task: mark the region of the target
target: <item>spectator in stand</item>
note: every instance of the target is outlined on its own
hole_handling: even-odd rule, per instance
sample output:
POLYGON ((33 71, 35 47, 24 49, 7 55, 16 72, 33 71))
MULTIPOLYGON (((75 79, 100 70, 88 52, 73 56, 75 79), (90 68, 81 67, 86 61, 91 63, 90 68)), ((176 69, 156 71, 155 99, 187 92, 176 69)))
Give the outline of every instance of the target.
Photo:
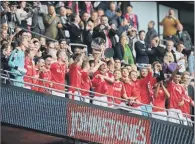
POLYGON ((182 66, 180 70, 179 71, 179 72, 183 72, 186 71, 187 58, 188 57, 183 54, 182 53, 182 52, 184 48, 184 47, 183 43, 179 43, 177 46, 177 49, 175 53, 177 62, 177 64, 182 66))
POLYGON ((121 24, 118 29, 119 33, 119 35, 123 35, 122 34, 127 32, 129 28, 129 24, 126 18, 125 18, 121 20, 121 24))
POLYGON ((190 35, 189 34, 187 31, 183 31, 183 27, 180 23, 177 27, 178 30, 176 34, 177 40, 177 44, 179 42, 183 42, 185 47, 187 48, 185 49, 191 50, 193 46, 190 35))
POLYGON ((106 17, 105 15, 101 17, 101 24, 95 27, 93 31, 93 38, 101 37, 102 38, 106 41, 106 48, 111 48, 115 46, 116 42, 115 34, 116 35, 118 35, 118 31, 114 25, 111 26, 109 25, 107 15, 106 17))
POLYGON ((129 47, 127 43, 127 37, 125 36, 121 36, 120 39, 120 43, 117 44, 115 50, 115 57, 119 59, 123 62, 127 64, 134 64, 134 58, 132 52, 132 51, 129 47))
MULTIPOLYGON (((43 22, 43 18, 44 14, 45 14, 47 13, 43 11, 42 7, 41 2, 35 1, 33 3, 33 11, 32 22, 31 29, 32 31, 37 33, 40 34, 44 34, 45 30, 45 27, 43 22)), ((35 37, 37 37, 36 34, 35 37)))
POLYGON ((69 93, 69 98, 73 100, 83 101, 82 100, 79 96, 78 98, 78 94, 80 97, 80 91, 76 89, 81 87, 82 77, 82 73, 81 75, 82 68, 81 68, 83 61, 84 54, 75 54, 73 57, 74 63, 70 65, 69 70, 70 85, 69 90, 68 90, 70 94, 69 93))
POLYGON ((159 46, 160 41, 158 36, 154 36, 152 39, 151 44, 152 44, 152 48, 147 50, 146 52, 148 53, 149 59, 149 63, 151 63, 151 64, 156 61, 161 62, 159 63, 163 63, 163 61, 165 50, 163 47, 159 46))
MULTIPOLYGON (((24 82, 32 84, 34 84, 34 81, 36 81, 36 78, 39 78, 34 76, 36 76, 36 70, 35 65, 33 60, 35 55, 35 52, 33 50, 29 49, 28 48, 25 52, 25 63, 24 67, 27 71, 24 77, 24 82), (33 77, 35 78, 32 78, 33 77)), ((32 89, 33 85, 31 85, 25 84, 25 88, 28 89, 32 89)))
POLYGON ((68 7, 64 7, 66 8, 66 12, 67 22, 70 23, 70 16, 73 14, 72 9, 71 7, 67 6, 68 7))
POLYGON ((90 16, 93 10, 93 7, 92 2, 88 1, 84 2, 85 1, 80 1, 79 3, 80 13, 85 13, 85 11, 88 15, 89 16, 90 16))
POLYGON ((7 23, 8 18, 7 17, 7 12, 11 11, 10 10, 9 5, 9 1, 2 1, 2 3, 0 7, 0 12, 1 20, 1 24, 6 23, 7 23))
POLYGON ((56 15, 54 6, 49 6, 48 8, 49 14, 44 16, 43 21, 44 21, 45 29, 46 27, 44 35, 53 39, 56 39, 58 35, 58 28, 62 28, 62 24, 60 22, 59 16, 58 18, 56 15))
POLYGON ((137 65, 142 64, 149 64, 148 52, 147 54, 146 50, 147 51, 149 47, 149 44, 144 41, 145 37, 145 32, 146 31, 142 30, 140 31, 139 32, 139 42, 138 40, 135 44, 136 58, 136 62, 139 64, 137 65))
POLYGON ((85 28, 87 24, 89 19, 90 18, 88 13, 86 12, 85 11, 82 15, 81 19, 84 24, 84 26, 85 28))
POLYGON ((8 34, 6 30, 1 30, 1 42, 5 40, 7 41, 8 39, 8 34))
POLYGON ((60 36, 58 36, 62 39, 67 38, 65 39, 70 39, 70 34, 68 30, 66 30, 67 28, 67 23, 71 21, 69 20, 68 22, 68 19, 66 15, 67 13, 67 11, 65 7, 60 7, 60 21, 62 25, 62 28, 59 27, 59 32, 60 36))
POLYGON ((28 41, 25 39, 20 39, 18 44, 19 46, 14 49, 11 54, 9 60, 8 65, 10 66, 12 74, 11 75, 12 78, 16 80, 16 82, 14 82, 14 85, 20 87, 24 87, 23 78, 26 72, 26 69, 24 68, 25 56, 24 51, 25 53, 26 48, 28 48, 28 41))
POLYGON ((46 88, 43 88, 39 87, 38 90, 39 92, 43 92, 46 93, 51 94, 51 90, 47 89, 47 88, 51 88, 53 87, 52 78, 50 68, 52 61, 52 57, 51 55, 47 55, 45 58, 45 67, 41 68, 39 75, 39 79, 42 79, 40 80, 39 81, 39 85, 41 86, 48 87, 46 88))
POLYGON ((57 62, 52 63, 50 67, 51 75, 51 79, 53 83, 53 88, 56 89, 51 92, 53 93, 51 94, 63 97, 65 97, 65 94, 61 92, 57 91, 55 91, 55 90, 59 90, 64 92, 65 90, 65 85, 64 87, 65 81, 65 75, 67 71, 66 67, 65 62, 67 58, 65 51, 61 50, 58 50, 57 55, 56 53, 57 58, 57 62), (56 84, 57 83, 59 84, 56 84))
POLYGON ((98 26, 100 23, 101 17, 98 17, 98 15, 97 11, 93 11, 91 15, 91 18, 88 20, 90 20, 94 23, 94 27, 98 26))
POLYGON ((90 21, 89 21, 86 26, 86 27, 83 32, 83 43, 86 44, 88 49, 87 48, 88 52, 88 53, 92 54, 92 50, 91 45, 93 38, 92 39, 93 35, 94 23, 90 21))
POLYGON ((152 108, 152 113, 153 111, 152 117, 158 119, 167 121, 167 112, 163 109, 165 109, 165 104, 166 98, 170 98, 170 95, 168 91, 165 87, 163 83, 163 81, 162 81, 158 83, 157 83, 154 90, 154 95, 152 103, 153 106, 156 106, 152 108), (160 116, 158 115, 154 115, 156 114, 160 114, 160 116), (158 107, 160 108, 157 108, 158 107))
POLYGON ((188 65, 189 71, 192 77, 194 77, 195 75, 195 55, 193 51, 192 51, 188 59, 188 65))
POLYGON ((82 43, 83 41, 82 34, 84 27, 82 27, 79 25, 81 21, 80 17, 78 16, 80 15, 71 15, 70 19, 71 23, 70 26, 69 24, 67 29, 69 30, 70 36, 70 42, 75 43, 82 43))
POLYGON ((9 72, 10 69, 8 65, 9 57, 11 53, 11 50, 9 44, 3 44, 1 47, 1 69, 6 70, 8 70, 9 72))
POLYGON ((105 15, 104 10, 100 8, 99 8, 97 12, 98 13, 98 17, 100 20, 101 16, 105 15))
POLYGON ((137 15, 133 13, 133 7, 134 6, 130 5, 128 6, 127 7, 127 12, 124 16, 128 21, 128 22, 130 25, 131 26, 138 30, 139 30, 139 24, 137 15))
POLYGON ((66 55, 69 57, 73 54, 73 53, 70 46, 68 45, 67 40, 63 39, 62 39, 58 42, 60 42, 60 48, 61 50, 65 50, 66 55))
MULTIPOLYGON (((186 93, 185 94, 185 90, 183 86, 179 84, 179 83, 181 79, 181 73, 178 72, 181 67, 182 66, 178 66, 175 71, 172 75, 172 76, 169 80, 167 86, 168 91, 170 94, 169 102, 168 107, 168 116, 172 116, 171 117, 183 119, 182 111, 180 109, 183 104, 183 99, 186 93)), ((171 118, 168 118, 168 121, 176 123, 179 123, 179 121, 175 119, 171 118)))
POLYGON ((175 53, 176 49, 174 46, 174 42, 170 40, 168 40, 166 44, 166 46, 165 53, 172 54, 174 58, 174 62, 177 62, 175 53))
POLYGON ((95 10, 102 9, 105 11, 109 8, 109 2, 107 1, 97 1, 99 2, 94 2, 93 5, 95 10))
POLYGON ((26 6, 26 2, 25 1, 21 1, 19 2, 20 4, 20 8, 16 10, 16 15, 18 22, 19 26, 24 27, 22 28, 30 29, 30 27, 32 24, 32 13, 33 15, 32 10, 32 8, 28 7, 29 11, 30 12, 25 11, 26 6))
POLYGON ((135 45, 135 42, 138 41, 137 32, 137 30, 133 27, 131 27, 127 32, 128 39, 128 43, 129 47, 133 50, 133 55, 136 59, 135 45))
POLYGON ((14 2, 10 3, 10 10, 11 11, 7 12, 7 20, 9 28, 9 33, 12 34, 13 34, 16 27, 18 21, 17 21, 16 17, 17 3, 18 2, 14 2))
POLYGON ((153 37, 153 36, 158 35, 155 29, 154 30, 155 22, 154 21, 150 21, 148 24, 148 32, 146 33, 145 42, 150 45, 151 45, 151 41, 153 37))
POLYGON ((175 16, 174 10, 172 9, 170 9, 169 12, 168 16, 167 16, 161 21, 160 25, 163 26, 163 35, 166 40, 167 38, 167 37, 175 35, 177 31, 177 27, 180 23, 180 22, 175 16))
POLYGON ((172 74, 176 69, 177 65, 178 64, 174 62, 174 58, 172 54, 173 53, 167 53, 169 52, 165 53, 163 66, 163 70, 164 74, 172 74))
POLYGON ((106 10, 105 14, 108 18, 109 20, 109 22, 111 22, 116 25, 117 28, 120 24, 120 20, 117 14, 116 10, 116 6, 115 2, 110 2, 109 7, 109 8, 110 9, 106 10))

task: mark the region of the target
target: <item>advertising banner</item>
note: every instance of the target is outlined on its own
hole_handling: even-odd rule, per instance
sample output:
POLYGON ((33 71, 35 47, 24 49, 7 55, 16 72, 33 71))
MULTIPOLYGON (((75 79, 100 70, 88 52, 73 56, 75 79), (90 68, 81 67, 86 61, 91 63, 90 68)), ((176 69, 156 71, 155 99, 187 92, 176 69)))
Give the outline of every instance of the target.
POLYGON ((74 138, 101 143, 114 144, 150 144, 150 121, 148 120, 138 118, 107 111, 102 110, 91 107, 84 106, 72 103, 68 103, 70 104, 67 104, 67 135, 74 138))

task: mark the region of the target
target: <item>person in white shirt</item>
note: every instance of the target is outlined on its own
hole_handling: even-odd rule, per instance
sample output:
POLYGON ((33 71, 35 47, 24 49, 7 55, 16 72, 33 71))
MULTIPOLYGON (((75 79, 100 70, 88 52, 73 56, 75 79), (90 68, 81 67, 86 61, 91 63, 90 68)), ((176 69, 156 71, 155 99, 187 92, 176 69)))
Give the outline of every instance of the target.
POLYGON ((20 9, 17 9, 16 11, 16 15, 19 25, 21 25, 26 28, 27 28, 27 27, 32 25, 32 17, 31 17, 33 13, 32 14, 32 9, 29 8, 30 11, 28 13, 24 10, 26 7, 26 2, 25 1, 21 1, 20 4, 20 9))
POLYGON ((179 43, 177 46, 177 49, 175 53, 176 57, 177 64, 180 65, 181 65, 181 70, 180 68, 179 72, 183 72, 187 70, 186 69, 187 55, 186 57, 183 53, 182 55, 182 52, 184 48, 184 44, 183 43, 179 43))

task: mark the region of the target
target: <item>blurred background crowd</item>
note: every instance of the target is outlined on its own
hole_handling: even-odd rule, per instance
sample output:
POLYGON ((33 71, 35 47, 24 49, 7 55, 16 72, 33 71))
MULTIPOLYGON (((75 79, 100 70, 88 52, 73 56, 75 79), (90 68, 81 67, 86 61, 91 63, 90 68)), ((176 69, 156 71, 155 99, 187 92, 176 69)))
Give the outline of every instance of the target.
MULTIPOLYGON (((156 23, 152 20, 148 22, 148 31, 143 31, 139 24, 139 18, 130 3, 116 2, 79 2, 75 1, 65 2, 39 2, 41 1, 27 2, 23 1, 17 2, 2 1, 0 10, 1 20, 1 69, 3 74, 7 74, 4 70, 12 72, 8 75, 13 79, 16 80, 13 85, 37 91, 60 96, 65 97, 63 91, 69 92, 68 98, 94 104, 114 108, 113 103, 123 106, 127 106, 135 108, 130 112, 142 115, 148 115, 147 112, 136 111, 136 109, 140 109, 151 112, 158 113, 162 115, 169 115, 178 118, 186 118, 190 121, 191 117, 183 113, 192 114, 190 106, 194 106, 194 82, 195 66, 194 47, 190 36, 188 32, 184 30, 180 20, 176 18, 174 10, 170 9, 160 23, 156 23), (155 25, 161 25, 163 28, 163 38, 160 37, 155 29, 155 25), (54 89, 50 90, 45 88, 36 86, 37 85, 54 89), (166 112, 163 108, 168 108, 171 112, 166 112), (113 96, 120 99, 113 99, 107 96, 113 96), (66 88, 64 84, 72 87, 66 88), (156 106, 161 108, 152 108, 152 106, 156 106), (87 97, 93 98, 92 102, 87 97), (91 94, 92 90, 97 94, 91 94), (79 95, 86 97, 82 99, 79 95), (25 84, 20 82, 30 83, 25 84), (110 102, 105 103, 101 101, 110 102)), ((167 120, 167 118, 161 116, 153 115, 153 117, 167 120)), ((169 119, 170 121, 177 122, 176 120, 169 119)))

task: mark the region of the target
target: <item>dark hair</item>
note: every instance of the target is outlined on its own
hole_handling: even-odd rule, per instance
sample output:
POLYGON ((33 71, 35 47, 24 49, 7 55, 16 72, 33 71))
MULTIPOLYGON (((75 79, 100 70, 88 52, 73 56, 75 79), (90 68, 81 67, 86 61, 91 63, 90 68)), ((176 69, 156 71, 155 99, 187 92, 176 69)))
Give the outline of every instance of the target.
POLYGON ((106 15, 102 15, 101 18, 105 17, 108 18, 106 15))
POLYGON ((185 44, 181 41, 179 41, 177 45, 178 47, 180 44, 184 45, 185 44))
POLYGON ((78 15, 74 14, 71 14, 70 17, 70 22, 75 22, 76 16, 78 15))
POLYGON ((41 59, 44 60, 42 57, 39 57, 35 58, 35 65, 37 65, 37 64, 41 59))
POLYGON ((44 61, 45 60, 48 58, 52 58, 52 56, 51 55, 47 55, 44 57, 44 61))
POLYGON ((76 53, 77 54, 74 54, 72 58, 73 58, 74 61, 80 54, 76 53))
POLYGON ((90 62, 86 60, 87 61, 83 61, 81 68, 82 66, 82 69, 86 67, 86 65, 90 62))
POLYGON ((66 52, 62 50, 58 50, 56 54, 57 58, 59 58, 60 53, 63 52, 65 53, 66 52))
POLYGON ((146 33, 145 32, 144 30, 140 30, 139 32, 139 36, 142 32, 146 33))
POLYGON ((178 75, 182 76, 182 73, 180 72, 178 72, 174 75, 178 75))
POLYGON ((152 24, 154 27, 155 23, 152 19, 149 23, 153 23, 152 24))

